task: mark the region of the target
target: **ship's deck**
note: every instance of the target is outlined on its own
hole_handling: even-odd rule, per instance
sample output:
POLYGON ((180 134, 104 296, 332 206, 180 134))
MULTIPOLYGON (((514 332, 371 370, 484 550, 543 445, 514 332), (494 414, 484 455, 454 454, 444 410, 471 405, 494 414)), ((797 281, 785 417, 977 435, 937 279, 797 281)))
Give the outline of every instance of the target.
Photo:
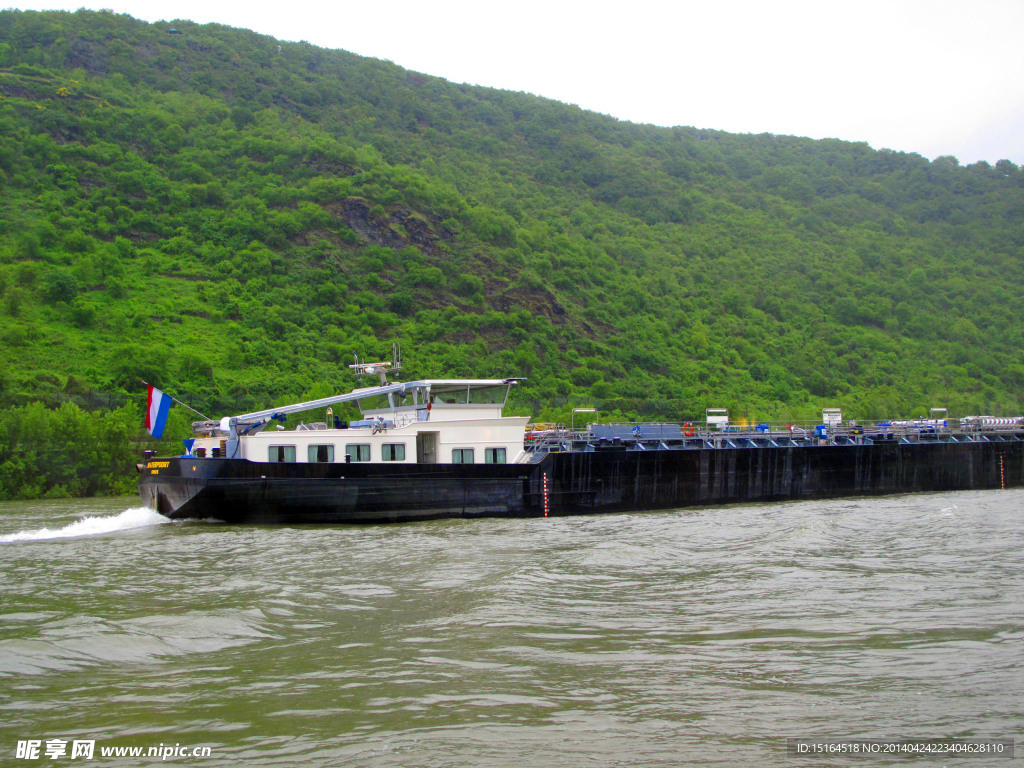
POLYGON ((970 423, 946 426, 917 422, 888 423, 863 425, 774 426, 762 424, 755 428, 697 429, 688 424, 645 423, 590 425, 584 429, 570 429, 559 426, 527 433, 526 449, 536 461, 545 453, 562 451, 583 452, 612 450, 656 451, 661 450, 749 449, 890 444, 1024 442, 1024 422, 1007 419, 1009 423, 998 426, 983 426, 970 423))

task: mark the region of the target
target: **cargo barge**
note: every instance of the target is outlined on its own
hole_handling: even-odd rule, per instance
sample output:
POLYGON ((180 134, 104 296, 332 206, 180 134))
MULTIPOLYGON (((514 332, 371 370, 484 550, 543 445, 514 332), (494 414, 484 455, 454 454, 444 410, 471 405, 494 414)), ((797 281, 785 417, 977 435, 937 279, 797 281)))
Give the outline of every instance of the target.
POLYGON ((837 409, 825 409, 821 423, 807 429, 794 426, 735 426, 722 409, 708 409, 703 424, 601 424, 596 420, 579 426, 529 425, 529 418, 502 415, 510 391, 521 379, 426 379, 402 383, 388 381, 387 372, 401 368, 397 357, 390 363, 354 364, 357 373, 380 376, 379 385, 328 398, 193 424, 195 436, 181 456, 159 457, 150 453, 139 466, 139 491, 144 504, 170 518, 210 518, 232 523, 383 523, 459 517, 538 517, 784 500, 1016 487, 1024 484, 1024 417, 1000 418, 982 416, 951 419, 938 410, 927 419, 864 424, 845 422, 837 409), (326 420, 284 429, 288 415, 325 409, 326 420), (363 417, 348 424, 332 417, 332 405, 355 403, 363 417))

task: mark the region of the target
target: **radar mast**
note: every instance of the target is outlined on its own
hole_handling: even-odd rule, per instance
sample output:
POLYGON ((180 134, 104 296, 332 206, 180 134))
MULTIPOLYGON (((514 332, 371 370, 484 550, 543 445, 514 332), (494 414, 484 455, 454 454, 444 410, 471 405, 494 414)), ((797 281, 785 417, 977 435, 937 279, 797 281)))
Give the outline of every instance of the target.
POLYGON ((375 374, 379 375, 381 387, 388 385, 387 376, 387 371, 397 372, 402 369, 401 360, 401 349, 400 344, 394 342, 392 350, 392 362, 383 361, 381 362, 363 363, 359 362, 358 354, 354 355, 355 363, 349 366, 359 376, 370 374, 371 375, 375 374))

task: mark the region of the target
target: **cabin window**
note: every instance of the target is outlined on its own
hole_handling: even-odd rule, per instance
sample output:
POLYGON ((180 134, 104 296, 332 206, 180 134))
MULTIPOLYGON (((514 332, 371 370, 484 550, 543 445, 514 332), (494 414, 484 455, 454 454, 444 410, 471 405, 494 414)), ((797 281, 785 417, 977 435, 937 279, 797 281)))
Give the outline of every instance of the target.
POLYGON ((309 445, 307 459, 309 463, 330 463, 334 462, 334 445, 327 444, 321 445, 309 445))
POLYGON ((293 445, 270 445, 268 451, 268 461, 278 463, 294 463, 296 460, 296 447, 293 445))
POLYGON ((449 385, 440 385, 431 390, 430 402, 441 404, 465 404, 468 400, 468 385, 464 386, 452 387, 449 385))
POLYGON ((470 448, 456 448, 452 450, 452 464, 472 464, 475 462, 474 455, 474 449, 470 448))
POLYGON ((400 444, 382 444, 382 461, 404 461, 406 454, 406 447, 404 443, 400 444))
POLYGON ((509 387, 508 383, 494 386, 483 386, 470 388, 469 395, 469 402, 472 404, 504 404, 509 387))
POLYGON ((485 448, 485 464, 506 464, 506 449, 502 447, 503 448, 485 448))
POLYGON ((370 462, 370 444, 346 444, 345 449, 346 455, 350 456, 353 462, 370 462))

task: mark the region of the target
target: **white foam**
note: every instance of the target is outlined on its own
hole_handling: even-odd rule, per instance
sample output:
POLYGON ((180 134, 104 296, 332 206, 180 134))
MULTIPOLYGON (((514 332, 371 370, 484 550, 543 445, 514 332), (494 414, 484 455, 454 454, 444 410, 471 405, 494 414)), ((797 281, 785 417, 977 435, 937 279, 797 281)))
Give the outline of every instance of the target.
POLYGON ((90 536, 153 526, 168 523, 169 519, 151 509, 144 507, 137 507, 128 509, 114 516, 86 517, 58 529, 43 528, 35 531, 24 531, 14 534, 0 536, 0 543, 90 536))

